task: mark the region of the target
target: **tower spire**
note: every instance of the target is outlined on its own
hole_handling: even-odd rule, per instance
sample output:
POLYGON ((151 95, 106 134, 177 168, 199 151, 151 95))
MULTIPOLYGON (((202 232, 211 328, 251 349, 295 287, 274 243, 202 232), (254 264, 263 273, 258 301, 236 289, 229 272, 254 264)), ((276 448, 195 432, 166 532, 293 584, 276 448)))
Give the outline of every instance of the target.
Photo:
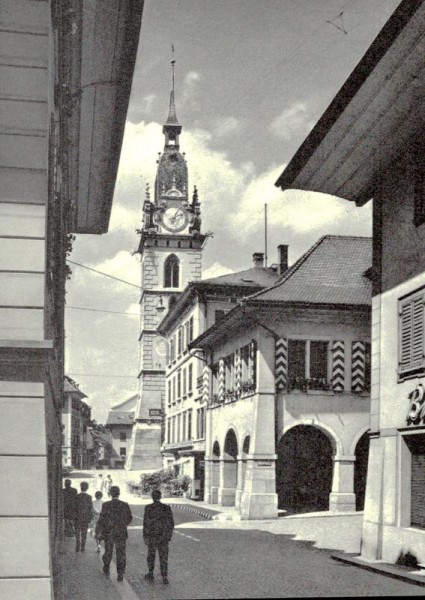
POLYGON ((171 48, 172 54, 172 58, 170 62, 171 66, 171 84, 170 101, 168 118, 165 125, 179 125, 176 113, 175 100, 175 65, 176 61, 174 55, 174 46, 172 43, 171 48))

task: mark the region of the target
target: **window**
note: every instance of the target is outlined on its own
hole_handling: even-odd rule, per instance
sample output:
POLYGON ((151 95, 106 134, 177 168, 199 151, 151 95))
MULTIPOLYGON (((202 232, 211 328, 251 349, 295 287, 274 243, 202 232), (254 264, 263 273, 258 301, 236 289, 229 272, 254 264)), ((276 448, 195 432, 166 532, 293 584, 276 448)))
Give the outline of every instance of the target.
POLYGON ((168 256, 164 264, 164 288, 179 288, 179 261, 176 255, 172 254, 173 255, 168 256))
POLYGON ((201 438, 205 437, 205 408, 201 408, 197 410, 197 438, 201 438))
POLYGON ((191 362, 188 367, 188 393, 192 393, 193 389, 193 366, 191 362))
POLYGON ((225 315, 227 313, 223 310, 215 310, 215 323, 216 323, 222 319, 225 315))
POLYGON ((424 349, 424 312, 425 290, 421 291, 409 296, 399 302, 399 380, 403 380, 412 377, 417 376, 425 372, 424 349))
POLYGON ((181 397, 181 371, 179 370, 177 374, 177 398, 180 399, 181 397))
POLYGON ((193 317, 190 317, 189 322, 189 331, 188 340, 188 344, 192 342, 193 340, 194 329, 193 325, 194 325, 193 317))
POLYGON ((289 340, 288 345, 288 381, 290 389, 311 389, 324 390, 328 389, 328 355, 329 343, 326 341, 304 340, 289 340))
POLYGON ((371 387, 371 343, 366 341, 365 346, 365 380, 364 389, 368 391, 370 391, 371 387))
POLYGON ((183 397, 185 397, 187 393, 187 383, 186 372, 186 368, 183 368, 182 373, 182 391, 183 397))
POLYGON ((177 417, 177 442, 180 442, 181 440, 181 414, 178 414, 177 417))
POLYGON ((187 439, 189 439, 189 441, 192 437, 192 410, 188 410, 190 411, 187 411, 187 439))
POLYGON ((174 375, 173 380, 173 394, 172 399, 174 403, 176 399, 176 378, 174 375))
POLYGON ((175 347, 174 338, 172 338, 169 343, 169 348, 170 348, 169 352, 170 356, 170 362, 174 360, 175 358, 175 347))
POLYGON ((125 458, 126 456, 126 448, 124 447, 120 447, 120 456, 121 458, 125 458))
POLYGON ((183 431, 182 435, 182 439, 185 440, 187 439, 186 432, 186 412, 184 412, 183 415, 183 423, 182 427, 183 431))
POLYGON ((178 330, 177 338, 178 340, 178 355, 182 355, 181 354, 183 351, 183 329, 181 326, 178 330))
POLYGON ((167 388, 168 394, 167 393, 168 399, 168 404, 170 404, 172 399, 171 396, 171 380, 168 380, 167 384, 167 388))
POLYGON ((168 418, 167 421, 167 442, 169 445, 171 438, 171 433, 170 422, 170 418, 168 418))
POLYGON ((327 374, 328 347, 328 342, 318 341, 310 341, 310 368, 309 379, 324 379, 327 381, 328 372, 327 374))
POLYGON ((225 368, 225 383, 226 391, 233 391, 234 381, 234 355, 233 353, 224 358, 225 368))
POLYGON ((127 440, 127 436, 125 430, 124 432, 120 432, 120 441, 125 441, 127 440))

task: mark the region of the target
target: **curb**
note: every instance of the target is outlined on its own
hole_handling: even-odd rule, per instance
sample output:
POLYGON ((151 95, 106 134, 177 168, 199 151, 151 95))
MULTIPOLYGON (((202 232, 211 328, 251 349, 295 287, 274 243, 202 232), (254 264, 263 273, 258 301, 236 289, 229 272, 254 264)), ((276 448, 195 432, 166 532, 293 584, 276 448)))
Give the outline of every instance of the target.
POLYGON ((211 514, 203 511, 195 507, 190 506, 178 503, 174 504, 175 503, 166 503, 170 506, 190 512, 191 512, 206 519, 211 520, 216 516, 215 514, 211 514))
POLYGON ((424 576, 418 575, 407 571, 403 571, 395 565, 387 563, 368 563, 363 561, 358 558, 359 555, 346 555, 338 553, 332 553, 331 558, 336 561, 358 567, 368 571, 380 574, 391 578, 396 579, 415 585, 422 587, 425 587, 425 580, 424 576))

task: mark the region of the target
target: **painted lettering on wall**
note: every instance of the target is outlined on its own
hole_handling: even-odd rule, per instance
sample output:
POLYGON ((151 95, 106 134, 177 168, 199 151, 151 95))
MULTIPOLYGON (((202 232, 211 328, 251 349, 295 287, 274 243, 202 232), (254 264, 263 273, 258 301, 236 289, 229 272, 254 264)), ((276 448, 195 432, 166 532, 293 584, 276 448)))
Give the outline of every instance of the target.
POLYGON ((409 411, 407 416, 406 421, 408 425, 412 425, 425 424, 425 391, 423 386, 420 382, 413 391, 409 393, 409 396, 408 396, 410 403, 409 411))

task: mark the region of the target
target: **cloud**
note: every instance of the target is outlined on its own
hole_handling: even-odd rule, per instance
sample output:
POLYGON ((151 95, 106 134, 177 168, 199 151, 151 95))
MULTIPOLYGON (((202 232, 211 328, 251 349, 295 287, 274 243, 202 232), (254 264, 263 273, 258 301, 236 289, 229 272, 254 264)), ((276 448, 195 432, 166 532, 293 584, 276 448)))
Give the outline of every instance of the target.
POLYGON ((234 117, 221 117, 216 120, 214 124, 214 130, 213 132, 214 138, 221 138, 226 136, 240 129, 240 122, 234 117))
POLYGON ((289 108, 285 108, 279 116, 274 119, 270 125, 270 130, 273 134, 282 139, 289 140, 293 138, 305 136, 312 128, 315 123, 310 110, 306 103, 302 102, 294 102, 289 108))
POLYGON ((233 270, 226 266, 218 262, 215 262, 207 269, 203 271, 202 279, 207 279, 216 277, 228 274, 233 272, 233 270))
POLYGON ((140 107, 142 111, 145 115, 150 115, 152 112, 154 102, 156 99, 156 94, 148 94, 142 98, 141 107, 140 107))
POLYGON ((199 84, 202 78, 199 72, 193 71, 189 71, 186 75, 184 79, 183 89, 181 96, 181 105, 185 106, 186 110, 191 109, 198 107, 197 99, 199 94, 199 84))

